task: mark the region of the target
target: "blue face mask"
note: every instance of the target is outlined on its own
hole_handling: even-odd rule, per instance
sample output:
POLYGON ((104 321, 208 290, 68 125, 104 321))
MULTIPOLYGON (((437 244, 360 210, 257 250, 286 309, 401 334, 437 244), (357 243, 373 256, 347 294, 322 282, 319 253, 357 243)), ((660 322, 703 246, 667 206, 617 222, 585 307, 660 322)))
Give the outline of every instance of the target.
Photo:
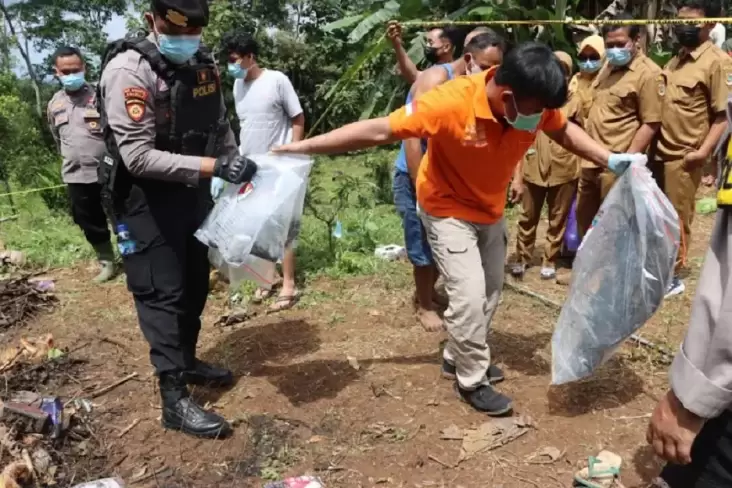
POLYGON ((64 89, 71 92, 76 91, 83 87, 85 83, 85 76, 84 72, 79 72, 77 73, 73 73, 66 75, 61 75, 59 78, 61 82, 64 89))
POLYGON ((532 115, 525 115, 519 112, 514 98, 513 103, 516 114, 516 118, 512 121, 506 118, 506 121, 515 129, 528 132, 535 131, 539 124, 543 115, 543 111, 532 115))
POLYGON ((632 56, 630 49, 626 47, 620 48, 612 47, 606 51, 606 56, 610 65, 615 66, 624 66, 628 64, 631 60, 632 56))
POLYGON ((200 48, 201 35, 174 35, 158 34, 158 47, 161 54, 175 64, 182 64, 191 59, 200 48))
POLYGON ((595 60, 587 59, 587 60, 579 62, 579 66, 581 71, 587 73, 594 73, 598 71, 601 67, 601 60, 595 60))
POLYGON ((248 71, 245 67, 244 69, 238 62, 236 63, 228 63, 228 72, 233 78, 238 79, 242 79, 246 78, 248 71))

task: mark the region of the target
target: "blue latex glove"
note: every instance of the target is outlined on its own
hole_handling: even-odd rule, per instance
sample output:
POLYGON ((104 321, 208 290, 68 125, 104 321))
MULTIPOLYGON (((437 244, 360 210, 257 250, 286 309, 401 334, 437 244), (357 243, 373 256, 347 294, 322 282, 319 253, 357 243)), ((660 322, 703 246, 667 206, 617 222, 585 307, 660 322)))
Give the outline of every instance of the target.
POLYGON ((627 170, 631 163, 636 162, 640 162, 645 163, 647 160, 645 154, 612 153, 608 160, 608 168, 618 176, 622 175, 627 170))
POLYGON ((219 197, 223 190, 226 182, 222 179, 217 177, 213 177, 211 183, 211 190, 210 188, 212 198, 215 200, 219 197))

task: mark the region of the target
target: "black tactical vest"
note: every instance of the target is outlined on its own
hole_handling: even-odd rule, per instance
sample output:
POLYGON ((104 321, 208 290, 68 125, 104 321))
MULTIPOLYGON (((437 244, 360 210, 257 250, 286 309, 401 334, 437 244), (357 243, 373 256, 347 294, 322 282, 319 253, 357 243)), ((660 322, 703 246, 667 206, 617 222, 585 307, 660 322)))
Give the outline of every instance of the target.
MULTIPOLYGON (((155 149, 184 155, 216 157, 219 153, 229 128, 221 99, 221 88, 220 79, 214 61, 202 47, 190 62, 180 66, 171 64, 161 55, 156 45, 143 36, 132 39, 122 39, 109 44, 103 57, 102 72, 109 61, 118 55, 130 49, 136 51, 147 61, 158 78, 154 101, 156 121, 155 149)), ((96 97, 108 153, 99 166, 99 181, 102 185, 104 199, 114 210, 127 195, 132 185, 143 179, 130 174, 121 159, 112 130, 108 126, 101 92, 98 87, 96 97)))

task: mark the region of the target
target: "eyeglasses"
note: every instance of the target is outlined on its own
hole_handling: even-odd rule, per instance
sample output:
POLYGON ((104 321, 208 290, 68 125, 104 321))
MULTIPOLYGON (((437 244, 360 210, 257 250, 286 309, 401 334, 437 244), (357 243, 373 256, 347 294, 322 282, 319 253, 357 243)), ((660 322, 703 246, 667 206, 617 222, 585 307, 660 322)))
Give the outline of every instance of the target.
POLYGON ((591 61, 598 61, 601 59, 599 55, 591 55, 585 56, 581 55, 577 57, 580 62, 591 61))

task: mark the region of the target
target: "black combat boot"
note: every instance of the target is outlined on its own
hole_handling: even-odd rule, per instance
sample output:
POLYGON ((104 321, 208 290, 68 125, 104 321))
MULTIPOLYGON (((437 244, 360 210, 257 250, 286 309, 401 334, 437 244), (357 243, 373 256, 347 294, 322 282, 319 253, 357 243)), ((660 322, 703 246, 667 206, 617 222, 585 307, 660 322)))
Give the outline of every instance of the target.
POLYGON ((173 374, 168 373, 160 376, 160 389, 162 401, 162 424, 164 428, 175 430, 194 436, 206 438, 223 438, 231 434, 231 427, 224 418, 212 412, 208 412, 203 409, 192 400, 186 387, 183 375, 179 373, 173 374))
POLYGON ((233 375, 230 370, 218 367, 204 362, 197 359, 193 359, 194 368, 183 373, 185 382, 188 384, 199 386, 205 386, 215 388, 227 387, 232 385, 234 381, 233 375))

